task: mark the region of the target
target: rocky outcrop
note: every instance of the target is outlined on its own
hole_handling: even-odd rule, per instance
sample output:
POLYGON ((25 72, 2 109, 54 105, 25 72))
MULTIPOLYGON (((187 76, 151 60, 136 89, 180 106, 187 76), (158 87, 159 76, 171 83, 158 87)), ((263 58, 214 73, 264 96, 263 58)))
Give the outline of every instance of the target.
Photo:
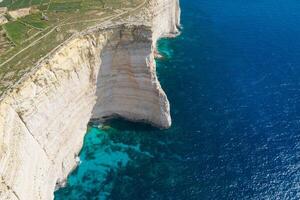
POLYGON ((151 0, 142 11, 145 20, 132 24, 130 20, 106 27, 96 27, 75 36, 64 44, 46 59, 41 62, 29 76, 25 78, 11 91, 2 98, 0 104, 0 199, 16 199, 21 200, 52 199, 55 187, 62 182, 76 165, 76 157, 81 148, 87 124, 91 118, 100 121, 112 117, 119 116, 135 121, 144 121, 162 128, 168 128, 171 124, 168 100, 157 79, 153 54, 157 39, 168 34, 176 33, 179 22, 179 9, 177 0, 151 0), (165 22, 161 24, 162 17, 165 22))
POLYGON ((97 119, 104 120, 111 117, 120 116, 133 121, 144 121, 152 124, 157 127, 168 128, 171 124, 169 108, 169 104, 165 94, 161 88, 156 76, 155 68, 155 64, 152 52, 152 32, 150 28, 143 26, 136 26, 132 28, 125 27, 113 33, 110 38, 110 42, 101 50, 101 66, 97 77, 96 86, 96 92, 97 100, 92 113, 92 119, 97 119))
POLYGON ((30 14, 30 13, 32 9, 30 7, 28 8, 23 8, 11 11, 8 12, 9 15, 14 19, 16 19, 24 17, 30 14))

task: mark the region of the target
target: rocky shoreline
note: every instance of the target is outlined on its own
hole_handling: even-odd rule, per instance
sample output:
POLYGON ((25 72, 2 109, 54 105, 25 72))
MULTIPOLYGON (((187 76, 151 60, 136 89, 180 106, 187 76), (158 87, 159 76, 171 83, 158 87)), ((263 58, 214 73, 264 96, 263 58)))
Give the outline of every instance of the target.
POLYGON ((137 15, 145 18, 132 24, 130 18, 105 29, 97 27, 78 35, 65 43, 37 66, 33 72, 19 82, 17 86, 3 96, 0 105, 0 199, 16 199, 21 200, 34 199, 53 199, 53 192, 58 183, 62 183, 77 163, 76 158, 81 148, 87 125, 90 119, 104 120, 108 117, 119 116, 134 121, 143 121, 161 128, 167 128, 171 125, 170 108, 168 100, 157 79, 154 55, 156 43, 159 38, 178 31, 180 12, 178 0, 150 0, 137 15))

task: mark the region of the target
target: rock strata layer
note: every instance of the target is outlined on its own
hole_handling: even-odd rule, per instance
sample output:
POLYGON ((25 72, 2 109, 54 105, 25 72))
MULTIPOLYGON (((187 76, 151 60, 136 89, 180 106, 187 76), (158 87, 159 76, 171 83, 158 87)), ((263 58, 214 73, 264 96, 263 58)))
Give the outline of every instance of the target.
POLYGON ((34 71, 1 99, 0 106, 0 199, 24 200, 53 199, 53 193, 56 186, 65 180, 67 176, 76 165, 76 157, 81 149, 86 126, 90 119, 102 121, 111 117, 123 117, 129 120, 146 122, 161 128, 168 128, 171 124, 169 103, 157 79, 155 66, 154 53, 157 40, 161 37, 177 33, 180 12, 178 0, 152 0, 147 2, 142 11, 127 19, 113 25, 95 27, 79 34, 67 41, 55 52, 38 64, 34 71))

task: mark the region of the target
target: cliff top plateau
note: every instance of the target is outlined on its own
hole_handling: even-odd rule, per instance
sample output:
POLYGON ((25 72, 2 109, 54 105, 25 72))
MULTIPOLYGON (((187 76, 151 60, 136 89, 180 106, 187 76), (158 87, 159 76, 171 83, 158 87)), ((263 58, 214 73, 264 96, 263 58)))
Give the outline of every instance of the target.
POLYGON ((98 27, 105 24, 112 24, 143 8, 147 1, 143 0, 2 0, 0 3, 0 96, 18 82, 22 76, 28 72, 44 57, 58 48, 63 43, 75 35, 90 27, 97 25, 98 27))

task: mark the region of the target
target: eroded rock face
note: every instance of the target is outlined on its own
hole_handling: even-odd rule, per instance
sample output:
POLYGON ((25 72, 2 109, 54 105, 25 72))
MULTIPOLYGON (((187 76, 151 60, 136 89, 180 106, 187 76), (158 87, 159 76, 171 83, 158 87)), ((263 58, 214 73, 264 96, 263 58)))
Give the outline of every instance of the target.
MULTIPOLYGON (((96 80, 94 72, 100 61, 98 57, 90 57, 99 53, 100 47, 96 48, 93 44, 94 38, 86 36, 74 40, 60 50, 50 59, 42 64, 36 73, 22 83, 20 87, 4 99, 0 104, 0 164, 1 184, 9 190, 12 195, 16 196, 20 199, 52 199, 53 191, 57 181, 63 180, 76 164, 75 157, 81 147, 84 134, 86 130, 86 126, 91 116, 91 111, 96 100, 95 95, 95 82, 96 80)), ((106 40, 107 35, 98 35, 99 45, 106 40)), ((1 200, 7 193, 3 191, 0 195, 1 200)))
POLYGON ((155 64, 152 51, 152 32, 149 27, 141 26, 137 26, 130 29, 126 28, 122 28, 112 34, 110 41, 103 49, 101 53, 101 65, 97 80, 97 89, 96 91, 97 101, 92 113, 92 118, 103 120, 110 117, 119 116, 134 121, 144 121, 161 128, 168 128, 171 124, 169 103, 165 94, 161 88, 156 76, 155 64))
POLYGON ((144 23, 134 24, 120 24, 105 28, 95 28, 87 31, 69 40, 51 56, 39 64, 37 70, 24 80, 1 100, 0 105, 0 199, 17 199, 22 200, 53 199, 53 194, 56 184, 62 182, 76 165, 75 158, 81 148, 87 124, 91 118, 102 120, 106 117, 119 116, 136 121, 144 121, 162 128, 167 128, 171 124, 169 103, 165 94, 161 88, 156 76, 155 63, 153 55, 157 39, 164 35, 176 33, 179 22, 178 0, 152 0, 147 6, 145 16, 149 16, 144 23), (158 23, 162 17, 167 21, 164 25, 158 23))

